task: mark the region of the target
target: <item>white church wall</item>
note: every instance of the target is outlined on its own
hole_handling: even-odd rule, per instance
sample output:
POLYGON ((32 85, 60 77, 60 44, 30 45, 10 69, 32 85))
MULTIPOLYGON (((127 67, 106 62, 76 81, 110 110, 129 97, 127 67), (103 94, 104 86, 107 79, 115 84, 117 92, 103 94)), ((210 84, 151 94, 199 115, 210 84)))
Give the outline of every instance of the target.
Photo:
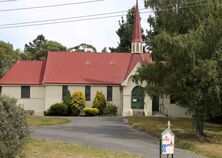
POLYGON ((187 108, 182 107, 175 104, 171 104, 170 101, 170 97, 164 96, 164 97, 159 99, 159 104, 162 104, 163 102, 163 106, 168 110, 168 116, 171 117, 183 117, 187 118, 188 116, 188 118, 192 116, 188 114, 186 114, 187 112, 187 108))
MULTIPOLYGON (((86 101, 86 107, 91 107, 93 106, 93 102, 96 95, 97 91, 101 91, 104 95, 106 99, 107 97, 107 85, 89 85, 91 88, 91 92, 90 101, 86 101)), ((121 112, 121 102, 120 97, 121 95, 120 90, 120 86, 112 86, 113 91, 112 96, 113 94, 112 99, 112 101, 108 101, 109 103, 114 104, 118 107, 118 114, 122 113, 121 112)), ((78 91, 81 91, 84 95, 85 93, 85 85, 69 85, 68 88, 71 94, 71 96, 74 92, 78 91)))
POLYGON ((21 86, 13 86, 7 85, 9 86, 2 86, 2 95, 4 95, 12 97, 17 99, 19 103, 23 105, 25 110, 32 110, 34 111, 34 115, 42 116, 44 111, 45 101, 45 87, 43 86, 30 86, 30 98, 21 98, 21 86))
MULTIPOLYGON (((62 85, 47 85, 46 88, 46 93, 45 110, 49 109, 49 107, 55 103, 63 102, 62 101, 62 85)), ((91 96, 90 101, 86 101, 86 107, 92 107, 95 96, 97 91, 101 91, 104 95, 106 99, 107 97, 107 85, 89 85, 91 88, 91 96)), ((122 112, 121 109, 121 99, 120 86, 112 86, 113 88, 113 96, 112 101, 109 101, 109 103, 114 104, 118 107, 118 113, 120 116, 122 112)), ((79 91, 83 93, 85 96, 85 85, 68 85, 68 88, 72 96, 74 94, 72 93, 79 91)))
POLYGON ((56 103, 61 103, 62 101, 62 86, 56 85, 46 85, 45 88, 45 110, 48 110, 51 106, 52 105, 56 103))

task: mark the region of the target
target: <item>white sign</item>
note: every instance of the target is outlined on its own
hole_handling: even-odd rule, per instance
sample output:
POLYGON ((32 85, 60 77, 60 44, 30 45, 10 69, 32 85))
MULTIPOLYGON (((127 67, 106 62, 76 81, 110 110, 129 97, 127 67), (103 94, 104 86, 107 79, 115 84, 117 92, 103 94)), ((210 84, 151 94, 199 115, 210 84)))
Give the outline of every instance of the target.
MULTIPOLYGON (((161 151, 163 155, 166 154, 174 154, 175 141, 175 137, 171 130, 170 131, 170 127, 167 127, 169 128, 165 130, 161 135, 161 143, 162 141, 161 146, 162 151, 161 151)), ((170 123, 168 123, 168 126, 170 126, 170 123)))

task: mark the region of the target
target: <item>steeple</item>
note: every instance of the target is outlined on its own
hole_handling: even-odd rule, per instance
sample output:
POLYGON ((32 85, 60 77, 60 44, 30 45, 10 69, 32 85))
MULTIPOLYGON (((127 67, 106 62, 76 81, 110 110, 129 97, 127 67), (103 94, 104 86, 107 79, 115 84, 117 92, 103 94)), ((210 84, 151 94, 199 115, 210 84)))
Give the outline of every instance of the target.
POLYGON ((134 17, 133 35, 131 47, 131 53, 143 53, 143 42, 141 30, 140 17, 138 4, 138 0, 136 0, 136 5, 134 17))

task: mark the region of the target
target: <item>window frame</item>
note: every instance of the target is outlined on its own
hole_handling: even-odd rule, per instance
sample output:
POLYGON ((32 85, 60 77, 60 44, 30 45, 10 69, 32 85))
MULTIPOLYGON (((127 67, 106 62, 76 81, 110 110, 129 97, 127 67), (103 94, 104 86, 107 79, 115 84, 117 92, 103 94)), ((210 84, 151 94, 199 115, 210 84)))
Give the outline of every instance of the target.
POLYGON ((31 90, 30 86, 21 86, 21 98, 24 99, 29 99, 30 97, 30 88, 31 90))
POLYGON ((107 86, 107 101, 113 101, 113 86, 107 86))
POLYGON ((91 86, 85 86, 85 97, 86 101, 91 101, 91 86))

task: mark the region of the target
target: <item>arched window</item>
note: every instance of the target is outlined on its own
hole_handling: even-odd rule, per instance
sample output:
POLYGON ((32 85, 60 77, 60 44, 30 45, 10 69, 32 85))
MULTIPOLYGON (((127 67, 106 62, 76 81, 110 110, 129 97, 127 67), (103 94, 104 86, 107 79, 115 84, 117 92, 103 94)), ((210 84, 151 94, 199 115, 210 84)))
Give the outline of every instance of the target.
POLYGON ((143 52, 143 45, 141 43, 141 52, 143 52))
POLYGON ((137 48, 136 52, 139 52, 139 44, 137 42, 137 48))
POLYGON ((132 52, 135 52, 134 42, 132 45, 132 52))

